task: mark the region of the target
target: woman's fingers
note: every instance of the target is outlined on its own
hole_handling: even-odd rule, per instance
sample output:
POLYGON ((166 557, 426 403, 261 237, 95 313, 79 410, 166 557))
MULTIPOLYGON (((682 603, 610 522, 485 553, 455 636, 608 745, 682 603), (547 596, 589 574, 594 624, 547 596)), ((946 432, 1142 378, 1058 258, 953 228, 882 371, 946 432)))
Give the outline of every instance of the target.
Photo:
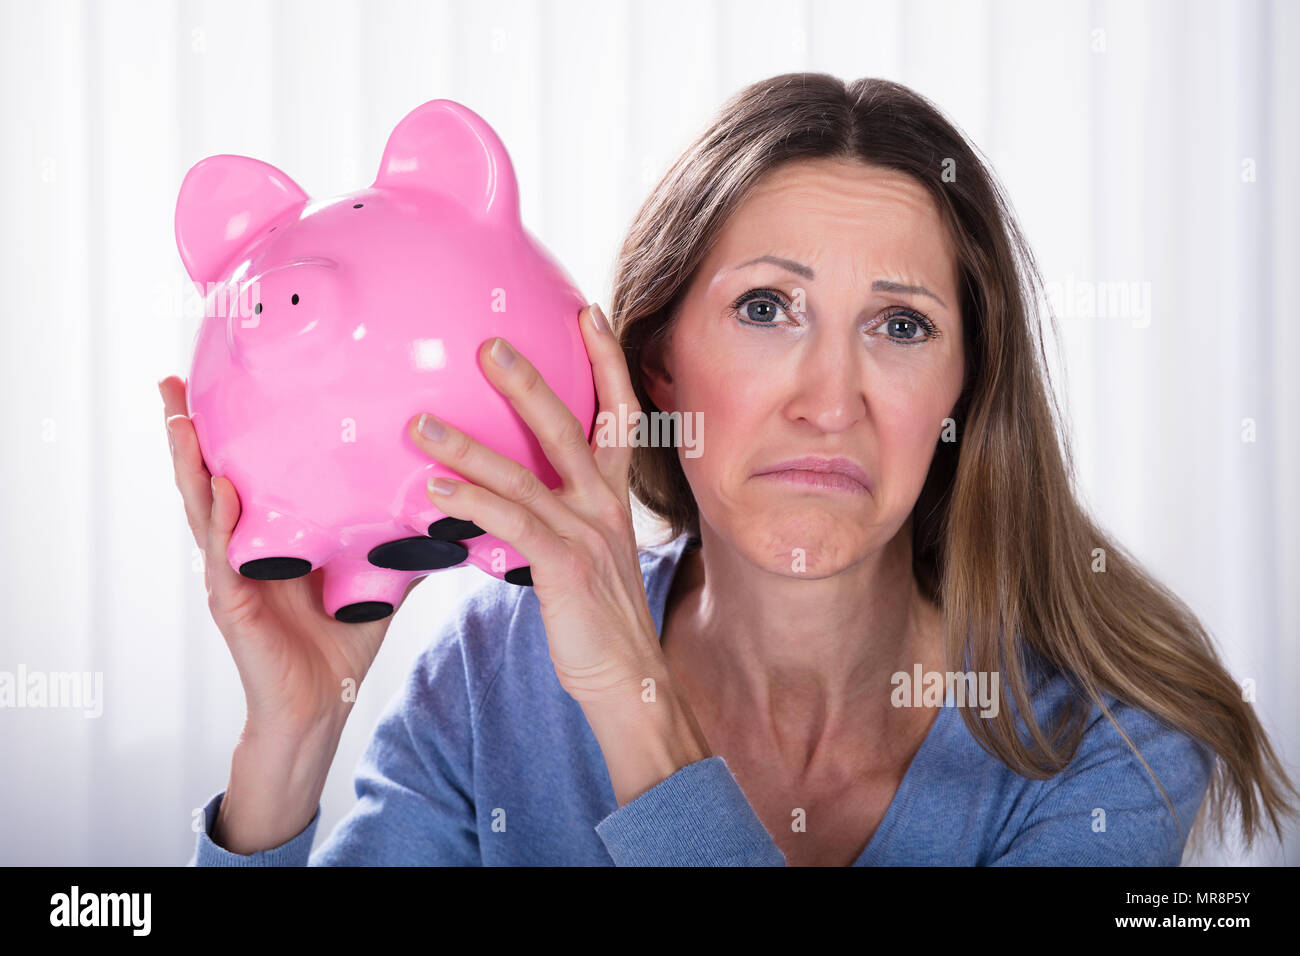
MULTIPOLYGON (((585 310, 580 324, 589 356, 592 360, 593 374, 601 412, 609 412, 615 422, 626 421, 630 429, 635 429, 639 405, 632 385, 624 352, 611 330, 597 303, 591 303, 585 310)), ((628 480, 632 451, 629 434, 614 435, 614 442, 600 442, 601 430, 598 420, 594 456, 598 470, 607 484, 616 493, 621 503, 628 500, 628 480)))
POLYGON ((164 400, 167 429, 171 440, 176 483, 181 492, 188 521, 197 545, 204 554, 206 586, 210 595, 231 595, 244 581, 228 563, 228 545, 241 510, 237 492, 227 478, 220 477, 213 481, 204 463, 196 432, 186 413, 185 383, 176 376, 169 376, 158 384, 164 400))
POLYGON ((175 376, 169 376, 158 383, 164 402, 165 421, 171 443, 176 483, 182 495, 187 519, 196 543, 203 553, 205 565, 205 583, 210 597, 230 594, 243 581, 230 565, 227 556, 228 544, 240 512, 238 496, 228 479, 218 478, 215 483, 206 469, 193 425, 186 414, 185 383, 175 376))
POLYGON ((566 498, 578 504, 578 511, 585 514, 594 513, 612 497, 596 466, 586 432, 587 428, 549 386, 534 365, 502 339, 488 339, 479 350, 480 363, 489 380, 508 400, 536 437, 546 457, 562 480, 566 498), (582 502, 593 503, 584 508, 582 502))
POLYGON ((166 377, 159 382, 159 390, 164 402, 164 421, 177 414, 187 414, 186 399, 186 383, 176 375, 166 377))
POLYGON ((164 379, 160 386, 164 401, 165 424, 171 445, 175 482, 182 496, 186 517, 197 545, 205 549, 208 536, 208 525, 212 504, 210 477, 204 465, 192 424, 185 414, 184 384, 173 376, 164 379))
POLYGON ((245 581, 230 565, 228 557, 229 543, 241 512, 241 507, 236 490, 227 477, 219 476, 211 479, 212 505, 205 551, 205 563, 210 595, 229 596, 245 581))
POLYGON ((527 468, 475 441, 462 431, 429 414, 413 417, 409 425, 409 433, 418 448, 466 480, 442 479, 453 492, 442 495, 432 488, 427 491, 429 499, 448 516, 471 520, 485 531, 509 543, 533 564, 553 563, 564 548, 560 538, 576 536, 583 524, 573 512, 527 468), (442 437, 431 438, 428 433, 434 425, 442 425, 442 437))
MULTIPOLYGON (((565 568, 570 550, 562 535, 551 529, 528 507, 502 497, 477 484, 457 481, 453 479, 438 479, 452 487, 448 494, 431 491, 429 498, 449 516, 469 520, 486 532, 508 543, 525 558, 532 570, 534 579, 540 580, 538 570, 565 568)), ((570 533, 576 537, 581 533, 576 530, 570 533)))
POLYGON ((189 525, 198 545, 204 548, 209 534, 208 527, 212 505, 210 476, 204 465, 192 423, 184 415, 177 415, 168 420, 168 427, 174 446, 173 456, 177 485, 181 492, 189 525))

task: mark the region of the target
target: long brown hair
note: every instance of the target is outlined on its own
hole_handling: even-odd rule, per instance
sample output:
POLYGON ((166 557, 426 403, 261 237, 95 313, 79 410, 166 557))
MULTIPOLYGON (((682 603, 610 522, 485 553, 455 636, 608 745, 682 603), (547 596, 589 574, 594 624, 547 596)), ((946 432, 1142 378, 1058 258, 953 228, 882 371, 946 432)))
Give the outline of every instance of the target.
MULTIPOLYGON (((1105 705, 1101 692, 1145 711, 1210 747, 1217 760, 1199 822, 1210 812, 1222 840, 1226 815, 1238 811, 1247 847, 1267 818, 1280 838, 1279 814, 1296 813, 1286 794, 1297 795, 1257 718, 1193 612, 1093 521, 1076 498, 1068 434, 1051 388, 1041 314, 1056 328, 1035 261, 996 177, 957 130, 930 101, 902 85, 872 77, 848 83, 825 73, 790 73, 754 83, 727 100, 712 123, 672 166, 642 205, 620 251, 610 303, 612 325, 622 344, 642 411, 657 411, 641 379, 642 359, 665 340, 696 269, 724 225, 759 179, 781 164, 805 158, 849 158, 907 173, 928 190, 951 233, 957 253, 967 381, 953 414, 960 440, 938 442, 927 479, 912 514, 914 572, 921 589, 944 611, 946 658, 978 671, 1000 672, 1032 737, 1032 746, 1016 731, 1009 707, 990 720, 961 710, 974 739, 1020 775, 1044 780, 1068 766, 1082 737, 1088 708, 1073 706, 1047 735, 1035 719, 1017 641, 1024 640, 1098 705, 1151 774, 1151 769, 1105 705), (1097 553, 1104 554, 1104 574, 1091 570, 1097 553)), ((699 534, 699 511, 674 447, 635 447, 630 488, 642 505, 669 525, 672 535, 699 534)), ((1177 827, 1177 814, 1158 780, 1177 827)))

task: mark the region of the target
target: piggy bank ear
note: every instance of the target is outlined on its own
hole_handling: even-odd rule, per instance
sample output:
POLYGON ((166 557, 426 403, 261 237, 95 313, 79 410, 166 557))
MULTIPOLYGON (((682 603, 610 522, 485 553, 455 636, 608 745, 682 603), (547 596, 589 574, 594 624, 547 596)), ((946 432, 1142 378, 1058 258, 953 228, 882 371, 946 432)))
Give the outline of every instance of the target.
POLYGON ((473 111, 451 100, 441 99, 428 102, 411 111, 396 127, 387 142, 374 188, 414 189, 447 195, 481 218, 513 226, 519 222, 519 203, 514 169, 505 148, 492 128, 473 111))
POLYGON ((201 288, 224 279, 235 255, 267 226, 291 210, 302 206, 311 198, 286 175, 273 166, 248 157, 232 155, 215 155, 202 160, 189 170, 181 186, 176 208, 175 231, 180 254, 188 273, 201 288))

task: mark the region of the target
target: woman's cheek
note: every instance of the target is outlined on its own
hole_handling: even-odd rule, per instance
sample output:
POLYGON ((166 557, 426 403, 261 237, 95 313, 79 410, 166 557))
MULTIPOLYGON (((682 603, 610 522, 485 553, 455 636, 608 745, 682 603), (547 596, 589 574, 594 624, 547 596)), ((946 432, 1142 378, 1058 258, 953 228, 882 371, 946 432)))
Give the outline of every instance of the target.
POLYGON ((881 411, 877 419, 882 471, 887 471, 892 481, 897 484, 891 497, 901 500, 905 489, 909 500, 913 492, 918 495, 931 465, 934 451, 943 429, 943 411, 934 391, 914 394, 900 391, 891 393, 889 401, 876 406, 881 411))

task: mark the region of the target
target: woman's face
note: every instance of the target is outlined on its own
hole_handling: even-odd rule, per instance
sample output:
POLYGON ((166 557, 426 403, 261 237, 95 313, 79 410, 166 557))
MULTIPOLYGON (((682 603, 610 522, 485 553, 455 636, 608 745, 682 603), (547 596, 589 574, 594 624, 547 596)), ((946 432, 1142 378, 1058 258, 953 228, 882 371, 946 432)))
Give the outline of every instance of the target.
POLYGON ((768 174, 731 218, 690 284, 662 358, 664 374, 645 365, 646 386, 659 409, 699 413, 702 453, 693 458, 677 451, 704 521, 756 563, 773 572, 819 577, 837 572, 885 546, 905 524, 923 486, 937 442, 962 389, 964 370, 955 258, 939 212, 922 186, 901 173, 849 160, 815 159, 787 163, 768 174), (848 459, 864 471, 867 485, 827 488, 797 482, 797 475, 760 475, 764 469, 805 456, 848 459))

